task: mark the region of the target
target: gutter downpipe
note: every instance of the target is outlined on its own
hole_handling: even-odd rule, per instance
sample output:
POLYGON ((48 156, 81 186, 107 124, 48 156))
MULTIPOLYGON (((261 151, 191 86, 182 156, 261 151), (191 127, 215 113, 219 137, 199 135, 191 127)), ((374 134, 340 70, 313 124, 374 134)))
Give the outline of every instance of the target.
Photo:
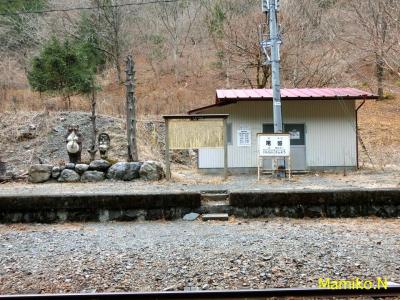
POLYGON ((358 117, 358 112, 360 108, 364 105, 366 101, 365 96, 364 99, 362 103, 357 107, 355 111, 356 117, 356 155, 357 167, 357 171, 359 168, 359 134, 358 117))

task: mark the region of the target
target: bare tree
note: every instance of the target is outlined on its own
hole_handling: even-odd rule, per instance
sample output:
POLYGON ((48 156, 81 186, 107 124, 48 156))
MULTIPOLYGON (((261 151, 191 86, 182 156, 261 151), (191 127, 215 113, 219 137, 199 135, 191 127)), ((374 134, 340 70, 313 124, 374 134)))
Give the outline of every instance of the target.
MULTIPOLYGON (((313 86, 322 87, 337 82, 337 76, 340 71, 337 64, 338 54, 332 46, 328 33, 328 20, 325 15, 335 6, 335 0, 299 0, 283 2, 281 17, 283 45, 281 50, 284 85, 298 87, 313 86)), ((221 57, 229 61, 229 65, 221 60, 221 67, 225 68, 231 79, 253 88, 265 88, 269 85, 270 70, 269 66, 264 64, 260 51, 258 31, 259 25, 266 22, 265 18, 260 12, 260 6, 249 5, 244 8, 234 1, 227 1, 221 0, 209 5, 207 20, 213 42, 221 57)))
POLYGON ((264 60, 261 54, 260 49, 258 33, 258 25, 263 22, 262 16, 256 16, 261 14, 254 13, 253 18, 243 18, 230 21, 225 27, 224 51, 231 59, 232 64, 231 67, 236 74, 237 78, 241 78, 242 83, 253 88, 266 88, 270 74, 270 70, 269 66, 264 64, 264 60))
POLYGON ((116 71, 117 79, 119 83, 122 83, 122 73, 121 66, 123 53, 126 49, 126 36, 124 36, 124 32, 126 24, 126 10, 122 7, 114 6, 122 2, 118 0, 92 0, 93 4, 98 7, 94 17, 97 31, 101 38, 104 49, 110 58, 116 71))
POLYGON ((167 39, 161 29, 162 27, 159 20, 154 18, 154 7, 150 8, 146 6, 139 11, 135 11, 132 20, 133 26, 130 27, 131 31, 129 36, 134 36, 136 43, 133 45, 137 52, 143 55, 146 61, 151 68, 157 81, 159 81, 162 70, 162 64, 168 56, 169 48, 167 44, 167 39))
POLYGON ((400 78, 400 58, 399 60, 400 54, 400 1, 390 1, 383 9, 389 20, 390 26, 391 31, 394 32, 389 36, 392 40, 392 46, 383 58, 384 64, 388 70, 399 78, 400 78))
POLYGON ((152 18, 152 21, 160 24, 163 31, 163 35, 166 39, 166 42, 171 52, 173 58, 175 78, 177 82, 180 81, 181 72, 180 68, 179 59, 182 58, 189 41, 193 26, 199 14, 201 7, 201 2, 196 2, 185 0, 171 3, 161 3, 154 5, 154 10, 156 18, 152 18))
POLYGON ((283 2, 282 9, 282 26, 283 44, 282 49, 282 74, 284 82, 287 86, 300 87, 324 87, 336 83, 340 68, 338 68, 338 61, 339 55, 333 46, 334 42, 328 33, 330 32, 329 28, 334 25, 330 16, 332 9, 334 9, 335 1, 321 0, 300 0, 283 2))
POLYGON ((380 99, 384 99, 384 88, 385 74, 387 69, 391 69, 395 72, 397 63, 393 63, 393 56, 399 55, 399 30, 398 17, 393 14, 399 14, 399 5, 397 0, 353 0, 344 2, 343 16, 344 24, 341 29, 337 34, 339 38, 349 44, 359 55, 359 60, 363 61, 365 65, 374 65, 377 90, 380 99))

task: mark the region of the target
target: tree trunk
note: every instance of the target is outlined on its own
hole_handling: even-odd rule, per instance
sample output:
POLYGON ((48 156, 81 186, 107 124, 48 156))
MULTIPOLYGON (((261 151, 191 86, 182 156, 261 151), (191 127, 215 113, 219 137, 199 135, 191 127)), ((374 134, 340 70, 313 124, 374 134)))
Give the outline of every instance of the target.
POLYGON ((117 56, 117 58, 115 60, 115 66, 117 74, 117 78, 118 84, 119 84, 123 83, 122 78, 121 72, 121 68, 119 62, 119 56, 117 56))
POLYGON ((92 112, 90 119, 92 123, 92 129, 91 140, 90 149, 88 150, 90 157, 90 161, 91 161, 95 160, 96 152, 97 152, 96 145, 97 128, 96 127, 96 98, 94 85, 92 86, 91 103, 91 114, 92 112))
POLYGON ((381 55, 377 54, 376 57, 376 76, 377 80, 378 92, 379 100, 383 100, 384 98, 384 89, 383 85, 384 79, 384 63, 383 59, 381 55))
POLYGON ((66 95, 64 99, 66 107, 66 110, 70 111, 71 109, 71 102, 70 95, 66 95))
POLYGON ((135 76, 134 63, 130 54, 126 61, 126 115, 127 129, 128 151, 128 161, 138 161, 138 157, 136 135, 136 108, 135 85, 134 80, 135 76))
POLYGON ((177 46, 174 46, 173 54, 174 70, 175 79, 176 83, 178 83, 180 78, 178 66, 178 53, 177 53, 178 51, 177 46))
POLYGON ((383 100, 384 98, 384 90, 383 86, 384 80, 384 65, 385 67, 384 57, 385 53, 384 52, 384 48, 386 43, 387 31, 388 27, 387 25, 387 21, 385 17, 384 7, 384 3, 383 3, 379 1, 378 4, 379 12, 379 16, 378 16, 380 32, 379 36, 381 37, 381 44, 379 50, 377 51, 376 58, 377 66, 376 71, 378 88, 378 92, 379 100, 383 100))
POLYGON ((226 62, 224 67, 225 71, 226 81, 226 88, 228 88, 229 89, 231 85, 230 84, 230 78, 229 69, 230 63, 230 59, 228 56, 225 60, 225 62, 226 62))

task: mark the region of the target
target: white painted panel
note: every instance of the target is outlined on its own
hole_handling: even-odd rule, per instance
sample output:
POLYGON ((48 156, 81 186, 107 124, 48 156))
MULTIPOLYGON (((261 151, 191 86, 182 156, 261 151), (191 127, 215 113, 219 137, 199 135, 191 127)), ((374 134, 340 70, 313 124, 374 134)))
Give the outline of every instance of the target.
MULTIPOLYGON (((354 101, 282 101, 284 123, 305 123, 306 157, 308 167, 351 166, 356 166, 356 142, 354 101)), ((256 167, 257 156, 256 135, 262 132, 262 123, 272 123, 272 102, 250 101, 252 102, 241 102, 231 105, 208 109, 203 113, 225 113, 229 114, 228 122, 232 123, 232 145, 228 145, 228 167, 256 167), (237 147, 237 131, 242 127, 250 128, 252 142, 250 147, 237 147)), ((223 168, 223 149, 200 149, 199 154, 199 168, 223 168)))
POLYGON ((224 166, 224 149, 212 148, 202 148, 204 149, 199 149, 198 167, 201 168, 223 168, 224 166))

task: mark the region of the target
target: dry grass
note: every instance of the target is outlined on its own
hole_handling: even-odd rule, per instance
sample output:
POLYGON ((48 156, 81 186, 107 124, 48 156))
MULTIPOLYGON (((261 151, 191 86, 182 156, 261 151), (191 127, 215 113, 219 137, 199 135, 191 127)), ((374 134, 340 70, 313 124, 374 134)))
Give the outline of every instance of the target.
POLYGON ((193 169, 193 168, 180 165, 174 165, 174 163, 171 167, 172 174, 171 183, 182 183, 190 185, 207 184, 217 185, 222 184, 227 182, 222 175, 209 175, 200 173, 198 169, 193 169))
MULTIPOLYGON (((400 170, 400 96, 393 99, 380 101, 367 101, 364 106, 360 109, 359 116, 359 120, 360 134, 373 161, 374 165, 378 168, 400 170)), ((360 146, 360 152, 361 166, 369 166, 369 160, 360 146)))
MULTIPOLYGON (((223 86, 218 75, 212 69, 211 65, 214 58, 209 57, 201 61, 202 57, 192 54, 191 59, 193 66, 188 65, 178 82, 171 70, 163 70, 159 76, 155 76, 148 63, 142 56, 136 56, 137 109, 139 117, 147 119, 154 116, 159 116, 163 114, 184 113, 193 108, 212 103, 215 96, 215 88, 223 86)), ((35 111, 62 111, 66 109, 66 104, 61 97, 32 92, 26 80, 22 77, 12 85, 0 86, 0 112, 35 111)), ((97 93, 97 109, 99 114, 123 118, 125 114, 125 85, 114 81, 115 75, 113 71, 107 71, 97 78, 103 89, 97 93)), ((90 100, 84 96, 72 96, 71 101, 71 111, 90 111, 90 100)))

